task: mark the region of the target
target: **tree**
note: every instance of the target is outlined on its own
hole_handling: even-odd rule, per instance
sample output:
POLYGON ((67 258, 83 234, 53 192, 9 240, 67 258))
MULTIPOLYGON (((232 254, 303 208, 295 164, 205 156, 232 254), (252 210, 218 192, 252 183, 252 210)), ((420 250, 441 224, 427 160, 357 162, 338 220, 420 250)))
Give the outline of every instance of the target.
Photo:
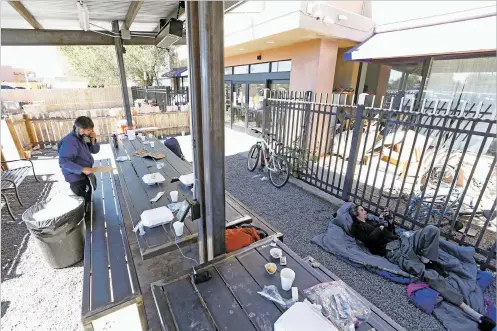
MULTIPOLYGON (((86 78, 90 85, 114 85, 119 84, 119 76, 114 46, 66 46, 58 48, 67 59, 73 73, 78 76, 86 78)), ((155 84, 160 85, 159 79, 161 74, 170 68, 170 57, 176 53, 172 48, 169 53, 166 49, 161 49, 154 46, 125 46, 126 52, 124 56, 125 69, 127 78, 135 81, 142 85, 150 86, 155 84)))

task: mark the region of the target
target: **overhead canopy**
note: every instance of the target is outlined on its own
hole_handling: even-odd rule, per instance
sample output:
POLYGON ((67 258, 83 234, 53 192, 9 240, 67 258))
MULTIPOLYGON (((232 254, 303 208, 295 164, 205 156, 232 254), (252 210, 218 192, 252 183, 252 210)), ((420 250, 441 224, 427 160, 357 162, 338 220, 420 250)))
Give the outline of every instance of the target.
MULTIPOLYGON (((183 20, 184 9, 179 7, 180 1, 149 0, 145 1, 113 0, 30 0, 32 1, 1 1, 1 45, 6 46, 76 45, 114 45, 114 38, 119 38, 121 33, 112 32, 112 21, 119 21, 121 30, 125 26, 131 33, 127 38, 123 37, 124 44, 131 45, 156 45, 155 37, 159 31, 161 19, 167 21, 172 18, 183 20), (84 5, 87 10, 88 19, 84 19, 84 11, 79 9, 77 3, 84 5), (88 23, 87 31, 82 30, 82 21, 88 23)), ((225 11, 229 11, 238 5, 238 1, 224 1, 225 11)), ((175 45, 186 45, 186 32, 183 30, 183 37, 176 41, 175 45)))
POLYGON ((344 54, 344 60, 351 61, 358 61, 367 62, 378 59, 401 58, 411 58, 450 54, 478 53, 495 52, 496 48, 496 17, 494 13, 494 16, 449 23, 378 33, 362 43, 352 48, 344 54))
POLYGON ((183 73, 187 71, 187 67, 178 67, 180 68, 175 68, 167 72, 162 75, 163 78, 169 78, 178 77, 182 76, 183 73))

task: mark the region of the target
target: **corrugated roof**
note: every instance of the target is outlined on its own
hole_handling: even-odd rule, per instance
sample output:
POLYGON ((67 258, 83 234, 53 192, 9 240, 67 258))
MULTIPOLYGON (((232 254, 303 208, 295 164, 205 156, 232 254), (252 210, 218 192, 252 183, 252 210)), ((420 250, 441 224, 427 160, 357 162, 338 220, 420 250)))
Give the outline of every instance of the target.
MULTIPOLYGON (((79 23, 78 14, 75 0, 28 0, 21 2, 24 6, 43 27, 43 29, 52 30, 81 30, 79 23)), ((177 11, 179 1, 147 0, 142 5, 130 29, 132 31, 153 31, 158 25, 160 19, 165 18, 177 11)), ((89 10, 90 22, 111 31, 111 22, 114 20, 123 21, 130 5, 133 1, 109 0, 84 0, 89 10)), ((33 29, 6 1, 1 1, 1 27, 15 29, 33 29)), ((92 27, 96 30, 102 30, 97 27, 92 27)))

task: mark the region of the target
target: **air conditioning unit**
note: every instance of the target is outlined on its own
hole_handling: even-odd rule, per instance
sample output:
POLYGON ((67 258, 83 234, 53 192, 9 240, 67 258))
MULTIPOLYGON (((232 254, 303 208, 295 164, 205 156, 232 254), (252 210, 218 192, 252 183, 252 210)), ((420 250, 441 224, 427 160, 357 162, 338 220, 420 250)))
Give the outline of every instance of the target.
POLYGON ((157 47, 166 48, 172 45, 178 41, 183 35, 183 22, 179 20, 172 18, 161 28, 155 39, 155 44, 157 47))

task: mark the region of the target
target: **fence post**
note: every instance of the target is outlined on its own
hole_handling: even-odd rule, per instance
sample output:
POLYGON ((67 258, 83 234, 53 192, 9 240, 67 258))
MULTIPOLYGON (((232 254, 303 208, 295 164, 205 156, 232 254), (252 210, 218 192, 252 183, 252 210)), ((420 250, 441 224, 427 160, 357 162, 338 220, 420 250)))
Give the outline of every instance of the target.
POLYGON ((359 105, 357 108, 355 121, 354 123, 353 134, 351 144, 351 149, 349 155, 343 188, 342 193, 342 200, 349 201, 350 195, 352 189, 354 177, 358 156, 360 149, 359 147, 363 132, 362 127, 363 115, 365 109, 364 105, 359 105))
POLYGON ((24 114, 23 117, 26 128, 30 142, 33 149, 38 143, 38 142, 36 138, 36 135, 34 131, 32 122, 30 118, 29 114, 24 114))
POLYGON ((22 145, 20 140, 14 127, 13 123, 11 119, 7 119, 5 120, 12 138, 17 150, 19 155, 21 159, 25 159, 26 157, 23 146, 22 145))
POLYGON ((269 89, 265 88, 267 89, 264 89, 264 95, 263 110, 262 117, 263 115, 262 122, 262 132, 265 133, 266 127, 267 110, 268 106, 268 94, 269 89))

